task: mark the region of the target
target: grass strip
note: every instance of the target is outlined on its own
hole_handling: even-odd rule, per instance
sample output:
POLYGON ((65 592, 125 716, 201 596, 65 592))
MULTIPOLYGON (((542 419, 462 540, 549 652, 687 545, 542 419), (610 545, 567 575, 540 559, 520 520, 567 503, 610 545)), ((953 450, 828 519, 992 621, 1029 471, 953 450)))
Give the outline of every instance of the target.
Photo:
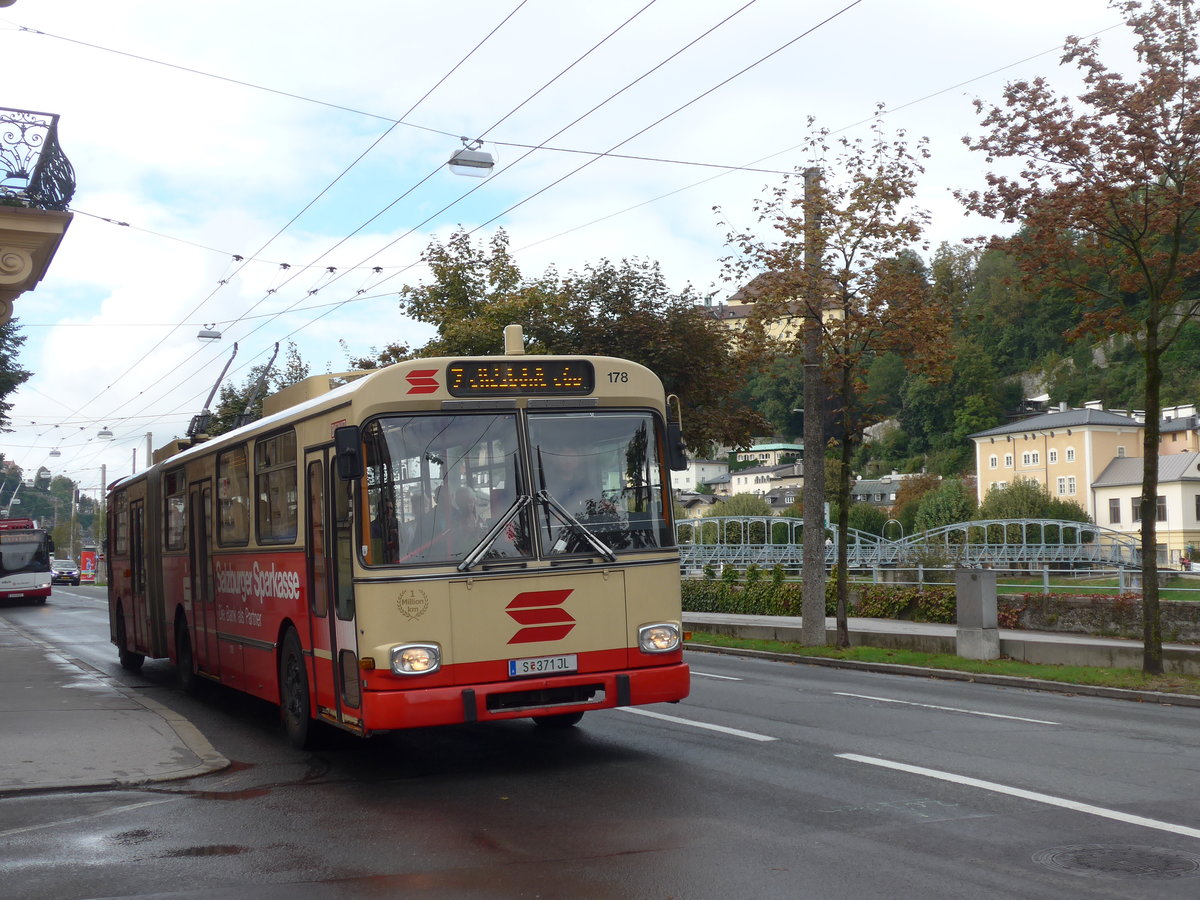
POLYGON ((1005 658, 985 661, 968 659, 952 655, 860 646, 838 649, 831 646, 807 647, 797 643, 739 638, 731 636, 692 631, 689 644, 695 644, 872 663, 883 663, 952 670, 977 674, 1000 675, 1029 678, 1072 684, 1194 695, 1200 696, 1200 677, 1180 674, 1148 675, 1136 669, 1049 665, 1029 663, 1005 658))

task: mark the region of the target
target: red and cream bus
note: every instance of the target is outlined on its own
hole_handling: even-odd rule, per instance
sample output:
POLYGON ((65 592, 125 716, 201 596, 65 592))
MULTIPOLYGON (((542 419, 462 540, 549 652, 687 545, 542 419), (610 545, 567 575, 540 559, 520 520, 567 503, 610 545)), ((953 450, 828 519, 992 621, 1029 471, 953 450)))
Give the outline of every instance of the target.
POLYGON ((0 519, 0 600, 26 599, 42 605, 51 594, 53 541, 46 530, 38 527, 34 520, 26 518, 0 519))
POLYGON ((314 719, 363 735, 411 727, 529 717, 543 725, 574 725, 587 710, 681 700, 689 692, 689 671, 682 659, 679 565, 671 518, 669 466, 682 464, 678 422, 669 424, 662 384, 646 367, 617 358, 524 356, 518 327, 508 327, 505 356, 412 360, 375 371, 312 377, 267 399, 263 419, 197 445, 160 450, 151 469, 112 484, 108 500, 110 634, 125 668, 137 669, 146 657, 171 658, 187 688, 206 678, 275 702, 291 742, 303 747, 314 719))

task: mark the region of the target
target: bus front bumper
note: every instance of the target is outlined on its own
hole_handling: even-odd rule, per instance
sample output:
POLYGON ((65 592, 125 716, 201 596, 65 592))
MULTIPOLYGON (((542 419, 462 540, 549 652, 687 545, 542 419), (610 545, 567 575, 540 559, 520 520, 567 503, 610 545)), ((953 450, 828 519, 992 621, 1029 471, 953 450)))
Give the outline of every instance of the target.
POLYGON ((385 691, 363 691, 363 719, 368 732, 373 732, 471 722, 492 721, 676 701, 686 698, 690 688, 689 666, 683 662, 671 665, 543 678, 525 678, 518 681, 385 691))

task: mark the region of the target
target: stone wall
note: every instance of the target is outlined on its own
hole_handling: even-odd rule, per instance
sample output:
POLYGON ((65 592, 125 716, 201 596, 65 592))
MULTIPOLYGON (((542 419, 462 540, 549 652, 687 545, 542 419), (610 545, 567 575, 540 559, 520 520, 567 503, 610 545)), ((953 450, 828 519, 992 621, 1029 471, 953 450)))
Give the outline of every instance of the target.
MULTIPOLYGON (((1025 595, 1001 595, 997 597, 1002 627, 1014 627, 1029 630, 1141 639, 1143 635, 1141 601, 1139 595, 1127 594, 1116 597, 1095 595, 1086 597, 1057 595, 1029 594, 1025 595)), ((1200 603, 1160 601, 1163 640, 1167 642, 1200 643, 1200 603)))

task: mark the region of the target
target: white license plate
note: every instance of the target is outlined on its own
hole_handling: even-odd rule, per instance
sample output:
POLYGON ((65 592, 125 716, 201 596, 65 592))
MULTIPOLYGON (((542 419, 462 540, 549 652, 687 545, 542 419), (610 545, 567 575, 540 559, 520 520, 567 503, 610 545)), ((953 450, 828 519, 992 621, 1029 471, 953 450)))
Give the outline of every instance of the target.
POLYGON ((578 663, 576 654, 509 660, 509 677, 519 677, 552 674, 577 671, 578 663))

